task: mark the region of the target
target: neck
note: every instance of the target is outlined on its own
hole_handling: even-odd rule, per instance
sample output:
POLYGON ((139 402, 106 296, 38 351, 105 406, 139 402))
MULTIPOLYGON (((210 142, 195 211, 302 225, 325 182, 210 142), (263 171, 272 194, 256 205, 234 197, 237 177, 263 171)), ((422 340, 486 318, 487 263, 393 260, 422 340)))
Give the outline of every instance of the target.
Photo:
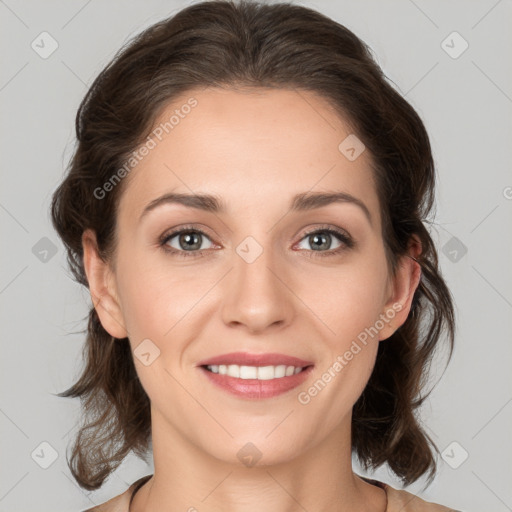
MULTIPOLYGON (((216 447, 201 447, 191 443, 189 438, 176 430, 157 411, 152 409, 152 437, 155 474, 135 495, 129 512, 155 512, 163 510, 242 512, 302 512, 309 509, 318 512, 384 512, 386 508, 386 492, 363 481, 353 473, 351 464, 350 421, 336 430, 320 444, 301 451, 299 456, 282 452, 269 455, 264 449, 260 460, 256 447, 247 443, 236 442, 227 436, 233 446, 233 453, 239 453, 232 459, 211 456, 216 447), (239 450, 244 446, 242 453, 248 457, 241 457, 239 450)), ((286 440, 282 439, 277 445, 283 445, 286 440)))

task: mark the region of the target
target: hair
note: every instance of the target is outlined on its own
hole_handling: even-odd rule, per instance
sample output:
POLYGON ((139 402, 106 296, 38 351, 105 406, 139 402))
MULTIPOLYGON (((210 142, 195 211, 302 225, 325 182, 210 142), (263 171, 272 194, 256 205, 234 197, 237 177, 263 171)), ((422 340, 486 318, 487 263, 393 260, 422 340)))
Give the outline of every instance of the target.
MULTIPOLYGON (((421 244, 421 254, 415 258, 422 270, 407 320, 379 347, 373 373, 352 411, 352 451, 366 469, 386 464, 406 485, 428 473, 430 480, 435 475, 437 447, 423 429, 417 411, 426 398, 425 387, 434 352, 445 333, 451 358, 455 332, 453 300, 439 269, 437 251, 425 225, 434 206, 435 170, 429 139, 424 124, 413 108, 390 84, 373 57, 371 49, 346 27, 311 9, 290 3, 269 4, 241 1, 210 1, 193 4, 141 32, 121 49, 97 77, 81 102, 76 117, 76 146, 64 179, 54 193, 51 206, 52 222, 66 248, 69 267, 76 282, 88 287, 83 261, 82 234, 87 228, 95 231, 100 257, 110 262, 116 248, 116 212, 126 179, 99 200, 93 192, 107 182, 149 135, 160 112, 177 97, 198 88, 268 88, 312 91, 330 104, 364 144, 372 157, 372 169, 381 210, 382 234, 388 267, 393 275, 414 236, 421 244)), ((75 438, 69 466, 78 484, 88 490, 98 489, 131 451, 143 459, 148 452, 151 434, 150 401, 137 376, 128 339, 115 339, 103 328, 94 306, 89 310, 82 373, 74 385, 57 396, 81 398, 83 424, 75 438)))

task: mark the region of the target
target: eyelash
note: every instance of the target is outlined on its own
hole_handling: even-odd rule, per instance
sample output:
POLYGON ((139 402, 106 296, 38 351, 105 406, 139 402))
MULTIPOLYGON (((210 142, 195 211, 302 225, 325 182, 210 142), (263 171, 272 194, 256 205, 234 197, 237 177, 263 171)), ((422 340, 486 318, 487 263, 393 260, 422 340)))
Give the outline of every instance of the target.
MULTIPOLYGON (((329 257, 335 256, 347 249, 351 249, 355 246, 355 242, 346 232, 329 227, 321 227, 305 232, 300 240, 301 241, 312 234, 327 233, 335 236, 343 245, 338 248, 325 251, 320 251, 306 250, 306 252, 313 253, 309 257, 329 257)), ((159 239, 159 244, 165 252, 180 257, 205 257, 204 253, 210 251, 207 249, 196 251, 187 251, 168 248, 167 243, 177 235, 184 233, 197 233, 210 239, 210 237, 203 231, 193 226, 185 226, 181 228, 165 234, 159 239)))

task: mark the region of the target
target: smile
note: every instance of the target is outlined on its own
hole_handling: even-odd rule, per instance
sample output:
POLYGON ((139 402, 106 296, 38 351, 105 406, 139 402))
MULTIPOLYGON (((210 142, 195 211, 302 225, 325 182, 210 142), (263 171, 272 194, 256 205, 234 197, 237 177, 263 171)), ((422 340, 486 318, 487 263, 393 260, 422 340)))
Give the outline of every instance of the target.
POLYGON ((248 366, 232 364, 230 365, 207 365, 206 369, 214 373, 247 380, 249 379, 268 380, 290 376, 300 373, 305 367, 299 367, 282 365, 274 366, 248 366))
POLYGON ((260 400, 275 397, 290 391, 302 384, 312 372, 314 365, 303 367, 288 366, 284 365, 259 367, 239 365, 204 365, 198 367, 212 385, 223 391, 240 398, 253 400, 254 399, 260 400))

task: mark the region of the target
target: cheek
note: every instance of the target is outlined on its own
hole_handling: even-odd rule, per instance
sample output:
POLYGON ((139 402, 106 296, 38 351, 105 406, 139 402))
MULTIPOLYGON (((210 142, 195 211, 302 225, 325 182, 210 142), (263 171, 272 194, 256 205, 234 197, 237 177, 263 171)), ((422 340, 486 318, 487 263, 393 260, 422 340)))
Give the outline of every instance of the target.
MULTIPOLYGON (((132 346, 136 346, 143 338, 156 339, 171 327, 165 317, 164 312, 169 309, 169 304, 175 301, 172 295, 175 289, 169 277, 146 257, 135 249, 130 251, 126 248, 127 244, 120 244, 118 259, 116 263, 119 295, 123 316, 132 346)), ((131 247, 136 247, 134 242, 131 247)))
POLYGON ((124 321, 129 334, 131 346, 134 350, 143 339, 151 339, 159 349, 163 358, 175 357, 191 337, 200 334, 200 328, 204 319, 204 310, 211 307, 208 291, 218 279, 216 272, 200 272, 192 266, 179 268, 175 268, 158 258, 144 260, 133 258, 118 263, 119 283, 119 292, 124 321))
POLYGON ((187 305, 190 301, 185 297, 192 291, 188 290, 184 295, 182 283, 175 279, 171 279, 167 276, 146 272, 139 272, 129 274, 124 281, 121 291, 123 314, 128 331, 134 339, 142 337, 146 338, 163 339, 177 321, 186 314, 187 305))
POLYGON ((318 379, 312 387, 304 391, 300 398, 300 404, 310 404, 316 416, 325 418, 325 432, 333 428, 351 409, 365 388, 373 369, 379 345, 379 316, 382 311, 382 299, 387 275, 376 270, 379 266, 360 269, 352 267, 348 273, 340 272, 330 281, 325 280, 324 295, 317 292, 313 294, 318 301, 315 313, 329 328, 324 338, 325 342, 318 352, 321 357, 321 363, 318 370, 318 379))
POLYGON ((378 318, 383 306, 386 286, 387 270, 384 264, 380 260, 374 259, 361 264, 341 266, 337 268, 332 268, 327 272, 317 273, 314 279, 309 278, 309 285, 307 281, 301 284, 302 291, 301 296, 314 314, 318 316, 329 328, 330 333, 342 349, 343 344, 355 337, 366 328, 373 326, 378 318))
POLYGON ((342 417, 346 412, 347 406, 352 406, 360 395, 367 383, 373 369, 379 344, 379 332, 382 326, 379 320, 383 307, 387 280, 387 268, 384 257, 380 258, 377 251, 372 257, 360 259, 359 264, 343 266, 331 271, 330 276, 323 276, 320 282, 316 280, 322 287, 309 287, 310 293, 306 300, 316 304, 312 311, 329 327, 324 337, 326 353, 322 358, 321 379, 329 389, 325 397, 324 405, 331 403, 334 418, 342 417))

